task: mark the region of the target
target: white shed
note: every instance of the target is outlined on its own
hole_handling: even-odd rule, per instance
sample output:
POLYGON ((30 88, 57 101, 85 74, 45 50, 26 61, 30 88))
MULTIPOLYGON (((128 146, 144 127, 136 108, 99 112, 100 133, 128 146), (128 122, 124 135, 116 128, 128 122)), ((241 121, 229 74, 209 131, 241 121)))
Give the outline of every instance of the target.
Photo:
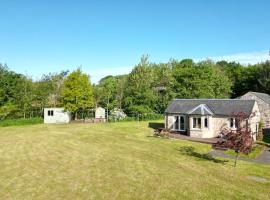
POLYGON ((95 118, 98 119, 105 119, 106 115, 105 114, 105 109, 101 107, 97 107, 95 111, 95 118))
POLYGON ((69 123, 71 120, 71 115, 69 111, 65 111, 65 109, 63 108, 45 108, 44 111, 44 123, 69 123))

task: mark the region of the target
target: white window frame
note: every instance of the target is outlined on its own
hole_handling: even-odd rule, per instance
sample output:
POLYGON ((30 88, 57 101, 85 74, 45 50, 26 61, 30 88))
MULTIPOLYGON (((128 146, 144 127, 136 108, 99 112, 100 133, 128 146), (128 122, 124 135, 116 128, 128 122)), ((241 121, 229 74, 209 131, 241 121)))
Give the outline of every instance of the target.
POLYGON ((202 130, 202 117, 200 116, 201 117, 197 116, 193 116, 195 117, 192 117, 192 125, 191 129, 194 130, 202 130), (199 118, 201 122, 201 127, 199 128, 195 127, 194 129, 194 119, 198 119, 197 120, 196 120, 198 124, 198 120, 199 118))
POLYGON ((54 114, 54 110, 49 110, 48 109, 47 114, 49 117, 53 117, 55 113, 54 114))

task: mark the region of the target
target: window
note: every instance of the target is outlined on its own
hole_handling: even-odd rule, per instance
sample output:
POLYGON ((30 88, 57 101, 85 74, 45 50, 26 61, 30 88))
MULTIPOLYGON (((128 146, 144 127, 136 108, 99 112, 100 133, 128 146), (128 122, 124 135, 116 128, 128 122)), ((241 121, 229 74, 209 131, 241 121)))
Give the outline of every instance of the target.
POLYGON ((235 118, 230 118, 229 121, 230 124, 230 128, 235 128, 235 118))
POLYGON ((197 117, 193 118, 193 128, 200 129, 201 129, 201 118, 195 118, 197 117))
POLYGON ((48 116, 53 116, 54 115, 54 111, 52 110, 48 110, 48 116))
POLYGON ((204 127, 207 128, 208 128, 208 118, 204 118, 204 127))

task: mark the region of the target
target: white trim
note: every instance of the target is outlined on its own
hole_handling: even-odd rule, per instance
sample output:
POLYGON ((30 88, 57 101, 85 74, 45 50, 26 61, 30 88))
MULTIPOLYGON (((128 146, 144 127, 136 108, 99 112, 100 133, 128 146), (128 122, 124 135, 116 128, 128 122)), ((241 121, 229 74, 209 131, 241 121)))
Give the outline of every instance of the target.
POLYGON ((188 114, 192 114, 192 111, 193 113, 196 109, 200 108, 201 110, 202 115, 204 115, 204 109, 212 115, 213 115, 213 113, 208 107, 206 104, 201 104, 199 105, 187 112, 188 114))
POLYGON ((202 130, 202 117, 200 116, 193 116, 195 117, 190 118, 192 122, 191 130, 202 130), (198 122, 199 120, 197 119, 200 119, 201 123, 201 127, 199 128, 195 127, 194 129, 194 119, 196 119, 196 123, 199 124, 198 122))

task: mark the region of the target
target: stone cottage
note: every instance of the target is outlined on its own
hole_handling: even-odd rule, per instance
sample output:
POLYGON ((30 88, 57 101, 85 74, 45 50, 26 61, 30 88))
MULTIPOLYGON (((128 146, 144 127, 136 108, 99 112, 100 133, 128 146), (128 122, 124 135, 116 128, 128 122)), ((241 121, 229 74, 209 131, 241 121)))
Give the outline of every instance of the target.
POLYGON ((264 128, 270 128, 270 95, 263 93, 253 92, 249 92, 244 95, 240 97, 240 99, 249 100, 255 100, 257 103, 260 111, 261 117, 261 121, 263 122, 264 126, 264 128))
POLYGON ((165 128, 169 130, 175 131, 180 133, 185 134, 191 137, 202 138, 213 138, 218 137, 224 128, 232 130, 237 128, 236 127, 234 115, 240 112, 246 113, 250 116, 255 112, 255 116, 251 117, 248 117, 247 121, 250 125, 254 140, 256 140, 256 136, 258 132, 258 128, 260 120, 260 114, 257 102, 254 100, 226 99, 174 99, 165 111, 165 128))

